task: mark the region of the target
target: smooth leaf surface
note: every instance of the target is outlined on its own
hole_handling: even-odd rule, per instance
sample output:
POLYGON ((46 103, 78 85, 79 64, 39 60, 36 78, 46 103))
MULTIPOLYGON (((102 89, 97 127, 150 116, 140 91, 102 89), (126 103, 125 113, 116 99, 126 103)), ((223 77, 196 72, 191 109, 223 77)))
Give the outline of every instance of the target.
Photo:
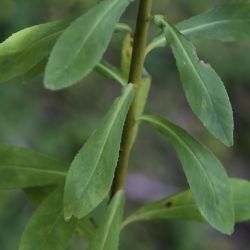
POLYGON ((53 49, 46 68, 45 75, 45 86, 50 89, 55 90, 64 88, 70 86, 80 80, 94 69, 94 68, 100 61, 111 39, 116 24, 130 2, 129 0, 103 0, 87 12, 74 21, 64 32, 57 41, 53 49))
POLYGON ((92 240, 90 241, 90 245, 89 250, 118 250, 119 240, 120 229, 123 215, 124 207, 125 200, 123 191, 118 191, 112 200, 107 209, 96 233, 92 240))
POLYGON ((88 139, 83 147, 76 156, 71 165, 66 180, 64 202, 64 214, 66 219, 69 219, 73 215, 78 218, 82 218, 95 208, 105 197, 108 193, 111 186, 116 165, 118 160, 121 138, 124 124, 134 93, 134 88, 132 83, 124 87, 122 96, 115 101, 107 114, 97 129, 88 139))
POLYGON ((211 151, 197 141, 181 128, 160 117, 150 116, 143 116, 142 119, 149 123, 153 127, 161 133, 174 147, 180 160, 195 201, 201 214, 208 222, 211 226, 220 231, 227 234, 231 234, 233 230, 234 220, 234 214, 232 196, 229 179, 222 165, 211 151))
POLYGON ((87 216, 80 220, 78 220, 77 227, 77 232, 81 234, 85 239, 90 240, 93 238, 97 230, 97 226, 94 223, 91 217, 89 216, 87 216))
POLYGON ((98 64, 96 68, 96 71, 104 76, 113 80, 119 83, 123 86, 125 86, 127 84, 127 80, 125 79, 120 71, 120 70, 106 62, 102 61, 104 62, 98 64))
POLYGON ((64 163, 27 149, 15 147, 16 146, 0 146, 0 189, 21 188, 37 186, 42 186, 59 183, 63 181, 67 173, 68 165, 64 163))
MULTIPOLYGON (((148 204, 140 208, 132 214, 124 221, 123 226, 127 225, 133 222, 140 221, 145 221, 159 219, 174 219, 189 220, 201 222, 205 222, 198 209, 193 198, 190 190, 187 190, 160 201, 148 204)), ((250 220, 250 185, 249 181, 238 179, 231 179, 230 181, 233 194, 233 199, 235 215, 235 221, 240 222, 250 220)))
POLYGON ((177 62, 177 66, 180 73, 182 83, 188 101, 193 111, 201 121, 206 128, 217 138, 226 145, 229 146, 233 144, 233 116, 231 104, 223 83, 219 77, 210 65, 206 64, 202 61, 200 61, 191 42, 189 41, 172 26, 168 25, 166 29, 166 36, 172 49, 177 62))
POLYGON ((60 34, 68 25, 70 21, 59 21, 55 22, 51 22, 38 25, 27 28, 15 33, 3 42, 0 45, 0 82, 6 81, 23 74, 30 70, 48 56, 56 40, 60 34))
MULTIPOLYGON (((221 41, 225 42, 242 40, 250 37, 250 2, 245 1, 245 2, 234 3, 226 4, 212 8, 198 15, 192 17, 186 20, 182 21, 176 25, 177 28, 181 33, 190 38, 199 38, 212 39, 221 41)), ((166 42, 164 34, 161 34, 152 41, 148 47, 147 54, 156 48, 166 46, 166 42)))
POLYGON ((76 225, 76 221, 72 220, 66 223, 63 217, 62 200, 63 196, 61 191, 56 189, 49 197, 45 199, 34 213, 28 223, 22 237, 20 246, 19 250, 35 250, 33 249, 42 250, 60 250, 67 249, 69 243, 75 231, 76 225))
POLYGON ((211 9, 199 15, 190 18, 179 23, 176 27, 189 37, 195 37, 202 38, 219 40, 224 41, 233 41, 245 39, 250 37, 250 2, 245 1, 245 2, 225 4, 211 9))

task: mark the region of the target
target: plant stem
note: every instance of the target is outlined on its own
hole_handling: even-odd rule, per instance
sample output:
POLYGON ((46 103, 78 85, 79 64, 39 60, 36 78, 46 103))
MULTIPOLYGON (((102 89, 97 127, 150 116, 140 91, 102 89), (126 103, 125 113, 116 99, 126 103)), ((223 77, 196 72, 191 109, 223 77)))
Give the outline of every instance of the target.
POLYGON ((142 79, 142 73, 144 65, 145 56, 145 52, 147 41, 149 25, 151 14, 152 4, 152 0, 140 0, 140 2, 137 20, 133 49, 132 58, 129 77, 129 83, 133 83, 135 87, 136 91, 135 96, 126 120, 122 138, 120 154, 118 164, 116 170, 111 192, 111 198, 119 190, 124 188, 127 170, 131 151, 137 132, 136 112, 138 107, 138 100, 140 91, 140 87, 142 79))

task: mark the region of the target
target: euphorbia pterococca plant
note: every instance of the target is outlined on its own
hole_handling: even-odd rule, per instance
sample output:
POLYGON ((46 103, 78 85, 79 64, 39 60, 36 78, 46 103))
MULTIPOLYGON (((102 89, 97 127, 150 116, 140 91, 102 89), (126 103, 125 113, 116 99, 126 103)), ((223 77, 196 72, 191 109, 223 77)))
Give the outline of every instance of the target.
POLYGON ((208 131, 226 146, 233 146, 233 114, 231 104, 222 80, 210 65, 200 60, 192 43, 192 39, 212 39, 224 42, 242 40, 250 35, 250 3, 246 1, 221 5, 176 24, 162 15, 152 13, 152 0, 140 0, 135 32, 129 25, 119 21, 128 6, 138 1, 124 0, 103 0, 74 20, 70 19, 45 23, 24 29, 14 34, 0 44, 0 81, 3 82, 22 75, 33 77, 40 73, 44 73, 44 87, 52 91, 68 88, 77 83, 94 70, 120 84, 121 94, 117 98, 69 165, 27 149, 10 146, 0 146, 0 189, 22 188, 37 207, 24 230, 20 244, 20 250, 58 250, 67 249, 72 236, 77 232, 89 242, 88 250, 118 250, 120 232, 128 225, 133 222, 158 219, 178 219, 196 221, 208 224, 216 230, 229 235, 233 234, 234 223, 250 219, 250 183, 246 180, 229 178, 222 164, 210 150, 181 127, 164 117, 143 113, 151 83, 151 78, 144 67, 145 58, 151 51, 160 47, 169 46, 174 55, 186 98, 193 112, 208 131), (159 201, 145 205, 130 215, 124 221, 123 216, 125 202, 124 185, 131 151, 136 138, 140 123, 146 123, 166 139, 166 142, 173 146, 180 161, 190 189, 159 201), (108 47, 114 31, 123 32, 125 39, 121 54, 121 67, 117 68, 103 59, 104 53, 108 47), (105 200, 106 208, 99 223, 96 223, 92 211, 105 200), (159 35, 148 43, 148 31, 150 24, 159 28, 159 35))

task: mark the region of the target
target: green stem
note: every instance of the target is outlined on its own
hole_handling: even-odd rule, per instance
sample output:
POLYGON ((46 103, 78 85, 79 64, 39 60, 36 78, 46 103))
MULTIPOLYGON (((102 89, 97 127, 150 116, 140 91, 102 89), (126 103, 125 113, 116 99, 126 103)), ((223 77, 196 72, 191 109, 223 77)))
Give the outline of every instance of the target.
POLYGON ((131 151, 137 132, 137 125, 136 118, 139 101, 140 87, 142 79, 142 73, 144 65, 146 45, 147 43, 148 32, 152 6, 152 0, 140 0, 139 10, 137 20, 134 42, 130 71, 129 78, 129 83, 133 83, 135 85, 136 93, 134 99, 127 117, 122 138, 120 154, 118 164, 116 170, 111 192, 111 198, 119 190, 124 188, 127 170, 131 151))

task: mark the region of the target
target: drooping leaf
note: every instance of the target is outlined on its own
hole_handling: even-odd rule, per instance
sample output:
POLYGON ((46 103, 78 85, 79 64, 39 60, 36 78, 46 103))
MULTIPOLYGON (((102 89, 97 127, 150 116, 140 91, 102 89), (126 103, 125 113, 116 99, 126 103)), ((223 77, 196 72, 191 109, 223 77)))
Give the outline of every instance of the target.
POLYGON ((51 22, 38 25, 27 28, 15 33, 3 42, 0 45, 0 82, 6 81, 23 74, 29 71, 36 65, 45 59, 49 54, 56 40, 60 34, 68 25, 70 21, 59 21, 55 22, 51 22))
MULTIPOLYGON (((250 37, 250 2, 246 1, 244 2, 242 1, 237 3, 232 3, 226 4, 212 8, 198 15, 192 17, 186 20, 182 21, 176 25, 177 28, 181 33, 190 38, 199 38, 212 39, 222 41, 236 41, 248 38, 250 37)), ((164 34, 161 34, 154 39, 150 44, 147 50, 147 54, 154 49, 158 47, 166 47, 166 40, 164 34)))
POLYGON ((182 35, 171 25, 167 25, 166 32, 166 36, 172 49, 177 62, 177 66, 180 73, 182 83, 188 101, 193 111, 198 117, 206 128, 217 138, 226 145, 229 146, 233 144, 233 117, 232 108, 226 91, 223 83, 219 77, 210 65, 206 64, 202 61, 200 61, 191 42, 189 41, 182 35))
POLYGON ((98 228, 96 233, 92 240, 90 241, 90 245, 89 250, 118 250, 119 240, 120 229, 123 215, 125 201, 124 200, 124 192, 122 191, 118 191, 112 200, 107 209, 100 224, 99 228, 98 228))
POLYGON ((81 219, 97 206, 105 197, 108 193, 111 185, 119 155, 120 145, 124 122, 134 94, 134 89, 133 84, 128 84, 124 89, 122 96, 116 100, 96 131, 90 136, 83 147, 76 156, 71 165, 66 179, 64 203, 64 214, 66 219, 69 219, 73 215, 81 219))
POLYGON ((227 234, 231 234, 233 230, 234 220, 234 214, 232 196, 229 179, 222 165, 210 150, 197 141, 181 128, 160 117, 150 116, 143 116, 142 119, 146 121, 168 139, 168 140, 174 147, 182 164, 188 182, 196 203, 202 216, 204 217, 211 226, 220 231, 227 234))
MULTIPOLYGON (((201 222, 205 222, 198 209, 193 198, 191 191, 189 190, 179 193, 167 198, 160 201, 148 204, 140 208, 128 217, 123 223, 123 227, 131 223, 139 221, 145 221, 159 219, 174 219, 189 220, 201 222)), ((235 221, 240 222, 250 220, 250 185, 249 181, 238 179, 231 179, 230 181, 233 194, 233 199, 235 215, 235 221)))
POLYGON ((0 189, 21 188, 37 186, 44 186, 58 183, 64 181, 68 168, 68 164, 55 160, 43 155, 24 148, 20 148, 13 146, 0 146, 0 189))
POLYGON ((57 41, 55 46, 53 49, 46 68, 45 75, 45 86, 50 89, 55 90, 64 88, 70 86, 80 80, 85 76, 92 71, 95 66, 99 63, 110 41, 116 24, 130 2, 129 0, 103 0, 94 7, 74 21, 64 32, 57 41))
POLYGON ((67 249, 69 243, 75 231, 76 225, 76 220, 72 220, 66 223, 63 217, 62 200, 63 196, 61 190, 56 190, 44 200, 32 216, 23 234, 21 241, 19 250, 60 250, 67 249))

